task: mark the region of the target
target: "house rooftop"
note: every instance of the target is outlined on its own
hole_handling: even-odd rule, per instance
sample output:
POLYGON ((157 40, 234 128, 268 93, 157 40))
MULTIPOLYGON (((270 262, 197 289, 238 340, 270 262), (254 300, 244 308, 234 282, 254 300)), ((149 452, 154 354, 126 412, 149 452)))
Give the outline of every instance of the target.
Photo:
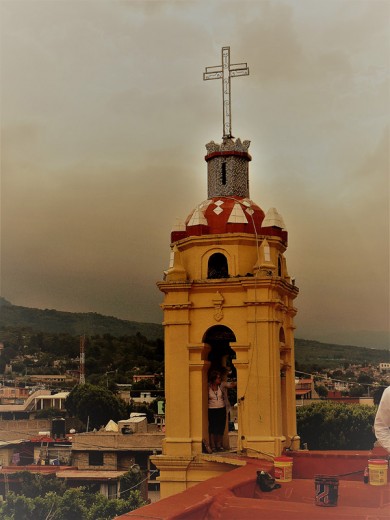
POLYGON ((112 432, 99 431, 93 432, 75 434, 72 439, 73 442, 72 451, 94 451, 98 449, 102 449, 106 451, 128 450, 147 451, 156 450, 161 452, 162 446, 162 442, 165 436, 164 432, 146 433, 139 433, 127 434, 112 432))
POLYGON ((77 470, 77 467, 73 466, 66 466, 44 465, 39 465, 31 464, 33 465, 23 466, 14 465, 8 466, 3 466, 0 470, 0 480, 2 479, 2 475, 6 475, 13 474, 20 472, 27 471, 31 473, 40 474, 55 474, 62 471, 65 472, 69 470, 77 470))
POLYGON ((67 470, 56 471, 56 477, 65 479, 70 480, 75 480, 82 481, 86 480, 107 481, 114 479, 117 479, 125 475, 127 471, 103 470, 89 470, 65 469, 67 470))

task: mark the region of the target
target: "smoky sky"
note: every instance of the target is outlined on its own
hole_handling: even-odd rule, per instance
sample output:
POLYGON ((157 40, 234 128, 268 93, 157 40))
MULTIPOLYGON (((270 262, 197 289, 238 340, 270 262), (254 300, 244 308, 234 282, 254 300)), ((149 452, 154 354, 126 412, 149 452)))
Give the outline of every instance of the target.
POLYGON ((17 305, 81 312, 97 312, 130 320, 160 322, 162 295, 155 286, 168 265, 171 228, 207 197, 205 143, 222 138, 222 101, 220 81, 202 81, 203 69, 220 63, 222 46, 230 45, 232 63, 248 62, 250 76, 232 79, 232 128, 234 136, 251 140, 250 197, 266 211, 275 206, 285 220, 290 242, 286 255, 289 273, 301 291, 297 300, 296 337, 370 346, 388 346, 389 316, 389 20, 390 2, 378 0, 198 1, 97 1, 1 0, 1 261, 1 295, 17 305))

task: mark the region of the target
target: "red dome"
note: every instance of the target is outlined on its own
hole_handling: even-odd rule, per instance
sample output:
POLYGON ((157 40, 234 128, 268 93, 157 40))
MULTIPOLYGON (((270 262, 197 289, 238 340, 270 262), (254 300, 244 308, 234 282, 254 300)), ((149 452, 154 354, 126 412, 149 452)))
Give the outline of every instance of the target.
POLYGON ((230 197, 216 197, 207 200, 198 205, 190 214, 187 218, 185 224, 185 229, 172 231, 172 242, 191 236, 196 236, 212 234, 241 233, 259 234, 262 222, 265 215, 261 208, 247 198, 234 196, 230 197))

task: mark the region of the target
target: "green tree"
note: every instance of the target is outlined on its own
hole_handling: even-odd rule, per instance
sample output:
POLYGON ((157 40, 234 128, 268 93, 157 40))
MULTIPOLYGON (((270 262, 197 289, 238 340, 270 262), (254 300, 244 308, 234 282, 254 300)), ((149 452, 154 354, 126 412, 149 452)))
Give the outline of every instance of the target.
POLYGON ((66 486, 64 482, 52 475, 43 475, 31 473, 30 471, 21 471, 13 474, 13 477, 20 482, 20 490, 17 494, 23 495, 29 498, 33 498, 38 496, 42 496, 50 492, 54 492, 61 494, 65 492, 66 486))
POLYGON ((40 496, 34 498, 30 498, 23 495, 18 495, 12 492, 10 492, 4 501, 0 503, 0 517, 3 520, 52 520, 56 519, 56 513, 60 506, 61 501, 61 497, 55 493, 51 492, 46 494, 44 497, 40 496))
POLYGON ((144 474, 140 469, 139 465, 135 464, 120 478, 120 497, 123 499, 129 499, 132 495, 132 491, 140 491, 140 484, 144 479, 144 474))
POLYGON ((4 520, 14 520, 18 519, 23 520, 29 520, 33 518, 34 508, 33 500, 29 498, 22 496, 17 495, 11 491, 4 502, 0 502, 0 517, 4 520))
POLYGON ((375 439, 372 427, 375 419, 376 407, 361 406, 361 405, 326 402, 323 402, 301 407, 297 409, 297 423, 298 433, 301 438, 301 442, 308 444, 309 449, 314 450, 320 449, 323 450, 367 450, 372 449, 375 439))
POLYGON ((73 489, 69 489, 65 492, 61 498, 60 506, 55 517, 58 520, 72 520, 86 518, 88 510, 86 503, 86 496, 83 492, 82 488, 77 488, 73 489))
POLYGON ((4 501, 0 503, 0 519, 6 520, 111 520, 118 516, 145 505, 138 490, 131 491, 127 499, 109 499, 100 494, 87 493, 84 488, 76 488, 74 489, 69 489, 62 494, 51 492, 47 493, 43 496, 32 498, 10 492, 6 497, 4 501))
POLYGON ((89 509, 86 520, 110 520, 118 516, 138 508, 145 504, 140 495, 139 491, 132 491, 128 499, 108 499, 101 495, 96 495, 96 497, 89 509))
POLYGON ((132 384, 132 390, 156 390, 157 388, 155 384, 153 382, 153 374, 152 376, 151 374, 150 379, 143 379, 139 381, 132 384))
POLYGON ((101 495, 95 495, 93 501, 90 506, 87 516, 85 520, 110 520, 118 516, 134 510, 147 504, 142 498, 139 491, 134 490, 129 493, 129 497, 125 499, 121 498, 113 499, 109 499, 101 495))
POLYGON ((353 385, 349 390, 349 396, 357 398, 357 397, 361 397, 364 395, 365 391, 365 390, 364 386, 356 384, 357 385, 353 385))
POLYGON ((66 413, 65 412, 61 410, 53 408, 46 408, 48 409, 37 410, 39 411, 35 412, 35 419, 53 418, 57 417, 62 416, 66 413))
POLYGON ((320 397, 327 397, 328 393, 328 389, 323 385, 316 385, 315 388, 316 391, 320 397))
POLYGON ((102 386, 96 386, 87 383, 75 386, 68 396, 65 402, 65 407, 68 413, 82 421, 85 425, 89 422, 90 428, 98 428, 106 423, 111 419, 115 421, 128 417, 125 402, 116 396, 109 390, 102 386))
POLYGON ((364 384, 370 384, 373 382, 373 378, 369 374, 363 373, 359 375, 359 376, 357 379, 357 383, 364 384))
POLYGON ((13 373, 22 374, 22 373, 24 374, 26 370, 26 365, 22 362, 14 362, 16 363, 12 363, 12 371, 13 373))

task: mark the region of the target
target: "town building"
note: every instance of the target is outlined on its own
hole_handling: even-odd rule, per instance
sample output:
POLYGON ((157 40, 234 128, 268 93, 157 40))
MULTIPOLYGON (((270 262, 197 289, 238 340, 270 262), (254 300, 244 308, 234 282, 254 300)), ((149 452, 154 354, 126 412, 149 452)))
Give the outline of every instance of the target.
POLYGON ((0 386, 0 405, 7 404, 22 404, 29 397, 30 393, 29 389, 24 387, 12 386, 13 387, 7 386, 0 386))
POLYGON ((150 455, 161 453, 164 434, 156 423, 148 425, 145 414, 133 414, 130 418, 117 423, 110 421, 102 430, 83 433, 76 433, 73 428, 69 428, 71 421, 60 418, 49 421, 3 421, 13 426, 13 430, 1 432, 3 439, 0 443, 0 495, 18 487, 19 483, 17 474, 22 471, 55 476, 66 481, 69 487, 87 486, 109 498, 120 498, 120 480, 132 468, 143 476, 141 490, 144 498, 154 500, 159 498, 158 470, 150 461, 150 455), (22 423, 30 423, 30 429, 26 428, 22 423), (15 431, 15 427, 20 427, 20 432, 15 431), (42 431, 36 431, 40 427, 42 431))
POLYGON ((36 412, 43 410, 57 410, 58 412, 65 411, 65 401, 70 392, 54 392, 44 389, 37 390, 31 393, 29 393, 22 389, 22 392, 15 392, 15 399, 10 399, 4 398, 0 405, 0 420, 4 419, 5 420, 27 419, 34 416, 36 412))
POLYGON ((296 379, 295 384, 295 391, 297 400, 305 400, 318 399, 319 397, 315 389, 314 384, 314 377, 307 377, 305 378, 296 379))
POLYGON ((75 469, 70 472, 67 470, 57 473, 57 478, 65 478, 70 485, 95 485, 97 491, 111 498, 120 498, 120 479, 133 467, 137 466, 144 477, 143 493, 145 498, 159 494, 158 470, 149 459, 151 455, 161 453, 164 433, 158 430, 157 425, 148 425, 145 414, 131 414, 130 418, 117 423, 110 421, 102 430, 76 434, 72 436, 72 455, 71 464, 75 469))
POLYGON ((152 382, 152 383, 157 385, 161 377, 159 374, 136 374, 134 375, 133 376, 133 383, 137 383, 141 381, 147 381, 152 382))

